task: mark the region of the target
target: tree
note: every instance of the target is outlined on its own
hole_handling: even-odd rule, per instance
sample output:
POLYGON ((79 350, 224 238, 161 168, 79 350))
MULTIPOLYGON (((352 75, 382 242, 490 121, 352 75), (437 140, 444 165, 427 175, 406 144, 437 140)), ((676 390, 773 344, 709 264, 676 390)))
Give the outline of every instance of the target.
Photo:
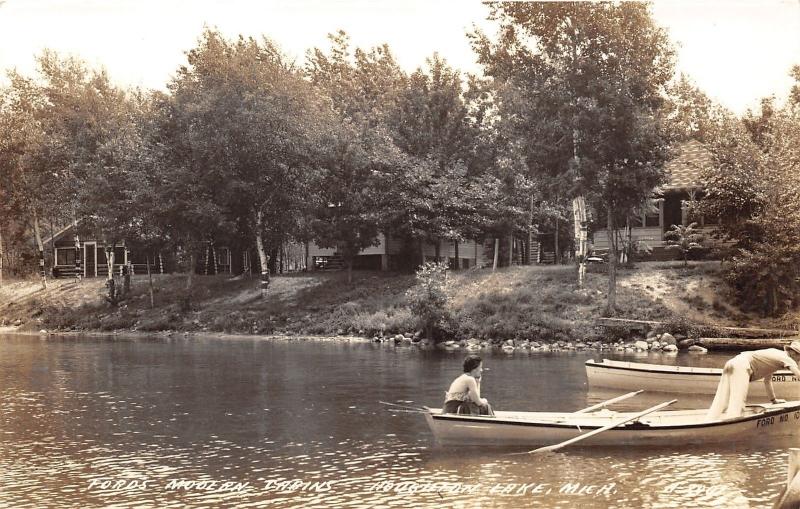
MULTIPOLYGON (((181 68, 170 86, 177 142, 171 157, 172 164, 184 181, 194 180, 213 206, 197 216, 205 215, 215 207, 222 213, 218 217, 230 225, 236 224, 246 228, 245 234, 254 240, 260 261, 262 296, 269 282, 268 259, 269 247, 292 233, 308 207, 314 205, 312 185, 319 175, 314 163, 320 148, 327 112, 299 71, 271 41, 240 38, 235 41, 227 41, 217 31, 205 30, 196 48, 188 51, 188 65, 181 68)), ((206 241, 215 233, 210 226, 222 224, 218 220, 211 223, 205 235, 193 227, 188 233, 193 242, 206 241)), ((197 212, 197 207, 191 207, 192 198, 187 196, 191 209, 197 212)))
POLYGON ((45 150, 47 138, 43 123, 46 104, 38 86, 32 79, 24 77, 15 72, 9 73, 10 86, 3 91, 3 107, 4 127, 0 149, 8 196, 11 203, 15 203, 20 211, 29 217, 38 251, 39 274, 44 288, 47 287, 45 261, 40 225, 40 219, 46 210, 52 208, 54 196, 43 191, 52 186, 58 175, 52 172, 51 167, 41 164, 41 153, 45 150))
POLYGON ((378 244, 381 209, 391 205, 385 201, 383 176, 387 170, 398 163, 402 155, 394 144, 385 124, 386 114, 404 78, 403 74, 394 62, 389 48, 385 46, 366 52, 357 48, 354 59, 350 55, 349 40, 344 32, 329 36, 333 46, 327 54, 318 49, 309 53, 306 74, 322 95, 329 99, 335 113, 335 126, 329 125, 317 165, 325 169, 318 210, 311 224, 314 240, 322 247, 335 248, 346 263, 348 282, 352 281, 353 260, 364 249, 378 244), (376 82, 382 82, 384 87, 374 88, 376 82))
POLYGON ((487 74, 497 82, 499 111, 525 156, 532 175, 541 180, 556 178, 567 199, 582 193, 596 210, 603 210, 611 248, 607 312, 614 313, 615 303, 617 245, 615 231, 630 211, 643 202, 663 179, 661 164, 666 159, 669 139, 662 120, 665 88, 673 73, 674 54, 665 31, 654 24, 647 5, 634 3, 501 3, 492 5, 492 17, 500 23, 500 34, 496 43, 481 33, 473 34, 473 44, 487 74))
POLYGON ((669 128, 673 133, 677 141, 685 141, 693 139, 705 144, 713 142, 713 134, 719 124, 728 113, 725 109, 715 103, 700 89, 692 81, 689 77, 682 73, 679 78, 667 87, 666 121, 669 128))
POLYGON ((744 125, 731 122, 713 147, 715 157, 720 164, 708 172, 705 196, 697 208, 703 213, 719 214, 723 220, 719 228, 724 238, 733 241, 734 254, 723 269, 725 278, 734 290, 744 308, 758 310, 767 315, 776 315, 795 307, 800 301, 800 247, 800 149, 800 117, 791 103, 783 108, 777 108, 771 100, 761 102, 768 108, 760 114, 748 113, 744 125))
MULTIPOLYGON (((487 156, 493 155, 492 149, 482 154, 477 147, 483 147, 481 136, 487 119, 479 90, 481 83, 471 78, 466 88, 460 72, 452 68, 437 53, 426 61, 426 68, 419 68, 411 75, 399 96, 392 120, 393 131, 397 145, 415 161, 415 183, 419 185, 417 195, 406 202, 413 220, 407 222, 406 235, 420 243, 420 256, 425 242, 434 244, 436 260, 440 258, 441 240, 454 242, 457 264, 459 243, 484 233, 475 227, 487 223, 485 193, 494 189, 484 177, 491 164, 487 156)), ((404 222, 396 217, 392 220, 397 224, 404 222)))
POLYGON ((672 225, 670 231, 665 232, 664 238, 667 242, 667 247, 673 249, 677 249, 681 254, 684 261, 684 266, 688 265, 688 255, 693 251, 702 249, 702 244, 703 236, 697 229, 697 223, 693 222, 688 225, 672 225))

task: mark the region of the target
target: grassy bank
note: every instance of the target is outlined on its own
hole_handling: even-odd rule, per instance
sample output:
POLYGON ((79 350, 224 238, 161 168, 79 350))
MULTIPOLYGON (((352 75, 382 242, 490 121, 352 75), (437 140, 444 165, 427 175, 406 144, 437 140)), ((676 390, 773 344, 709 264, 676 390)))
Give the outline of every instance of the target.
MULTIPOLYGON (((265 300, 258 295, 256 279, 222 276, 198 276, 187 300, 184 275, 154 276, 154 305, 151 309, 147 276, 134 276, 131 293, 119 308, 112 308, 103 299, 105 289, 101 280, 53 280, 44 291, 36 281, 7 282, 0 290, 0 325, 17 325, 26 330, 159 331, 203 331, 253 334, 324 335, 351 334, 367 336, 414 332, 419 327, 406 302, 405 293, 415 282, 413 275, 355 271, 353 284, 347 284, 344 273, 334 272, 298 274, 274 277, 265 300)), ((577 288, 574 266, 530 266, 491 271, 487 269, 449 273, 447 286, 450 318, 439 330, 440 339, 483 339, 487 340, 528 339, 547 342, 578 339, 592 341, 619 337, 623 332, 597 328, 594 320, 602 315, 606 303, 607 279, 605 274, 589 273, 583 290, 577 288)), ((673 263, 646 263, 621 271, 617 291, 618 317, 671 322, 674 329, 686 328, 689 322, 711 325, 753 325, 754 317, 742 315, 728 304, 717 275, 718 264, 709 262, 682 267, 673 263)))

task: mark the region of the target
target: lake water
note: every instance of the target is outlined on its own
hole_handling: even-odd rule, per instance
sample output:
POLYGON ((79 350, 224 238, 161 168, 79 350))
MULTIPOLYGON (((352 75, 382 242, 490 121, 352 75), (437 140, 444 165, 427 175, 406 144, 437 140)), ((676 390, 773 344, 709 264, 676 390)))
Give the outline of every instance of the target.
MULTIPOLYGON (((763 444, 731 443, 722 447, 669 444, 656 449, 575 448, 544 456, 511 456, 504 450, 436 447, 421 414, 390 412, 380 401, 440 406, 444 389, 459 372, 464 352, 429 351, 383 344, 241 339, 156 338, 141 339, 0 335, 0 507, 427 507, 613 507, 617 508, 770 507, 786 479, 787 449, 798 441, 763 444)), ((588 392, 583 362, 600 353, 509 353, 485 352, 483 391, 497 409, 573 411, 617 394, 588 392)), ((636 357, 636 361, 721 366, 728 355, 663 357, 652 355, 636 357)), ((641 409, 671 397, 663 395, 641 395, 618 408, 641 409)), ((710 398, 679 397, 677 408, 708 405, 710 398)))

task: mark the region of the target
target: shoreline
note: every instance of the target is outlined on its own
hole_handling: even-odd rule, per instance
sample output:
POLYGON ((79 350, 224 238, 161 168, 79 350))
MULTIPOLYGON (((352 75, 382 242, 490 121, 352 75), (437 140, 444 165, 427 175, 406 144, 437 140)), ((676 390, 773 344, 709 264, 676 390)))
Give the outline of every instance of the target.
POLYGON ((659 341, 651 339, 649 343, 641 340, 635 342, 622 340, 601 342, 559 341, 552 343, 542 343, 534 341, 517 341, 509 340, 497 343, 486 341, 447 341, 437 342, 426 340, 413 341, 410 336, 395 335, 385 336, 381 338, 347 335, 283 335, 241 334, 218 332, 166 331, 156 332, 134 331, 84 331, 22 330, 18 327, 1 326, 0 335, 51 337, 85 337, 115 339, 150 339, 159 340, 170 339, 235 340, 281 341, 349 343, 370 343, 449 351, 479 352, 484 351, 500 351, 511 353, 517 350, 543 353, 560 352, 600 351, 622 353, 631 353, 652 351, 667 355, 676 355, 679 350, 665 350, 659 345, 652 346, 659 341))

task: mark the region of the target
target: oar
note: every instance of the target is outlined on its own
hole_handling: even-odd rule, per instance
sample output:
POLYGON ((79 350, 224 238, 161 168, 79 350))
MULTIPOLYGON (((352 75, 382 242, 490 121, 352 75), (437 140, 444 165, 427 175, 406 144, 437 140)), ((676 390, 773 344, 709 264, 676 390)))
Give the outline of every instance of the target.
POLYGON ((400 408, 398 409, 411 410, 415 411, 428 412, 427 407, 417 407, 405 405, 402 405, 394 403, 382 401, 379 401, 379 403, 385 405, 400 408))
POLYGON ((644 390, 639 390, 637 391, 631 392, 608 400, 591 406, 575 412, 573 412, 577 414, 589 412, 596 409, 605 407, 618 402, 628 399, 641 393, 644 390))
POLYGON ((676 402, 678 400, 674 399, 660 404, 620 420, 616 422, 581 435, 557 444, 542 447, 523 453, 516 454, 535 454, 545 452, 551 452, 598 434, 642 417, 646 415, 659 410, 676 402))

